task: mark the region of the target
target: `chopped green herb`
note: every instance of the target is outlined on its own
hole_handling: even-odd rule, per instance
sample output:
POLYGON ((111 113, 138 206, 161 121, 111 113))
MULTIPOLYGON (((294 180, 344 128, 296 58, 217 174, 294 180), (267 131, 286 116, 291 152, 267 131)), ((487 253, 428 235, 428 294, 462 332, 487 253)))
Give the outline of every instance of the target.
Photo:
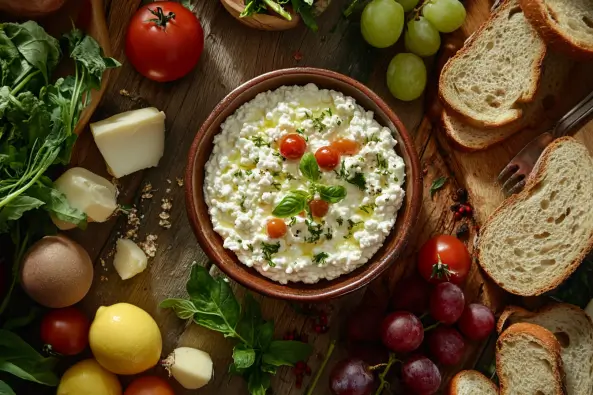
POLYGON ((313 257, 313 262, 319 265, 322 265, 326 263, 326 259, 330 256, 326 252, 322 252, 317 254, 313 257))
POLYGON ((237 177, 242 177, 243 175, 242 171, 240 170, 238 170, 232 174, 234 175, 232 176, 237 177))
POLYGON ((257 157, 254 159, 254 163, 257 167, 258 162, 259 164, 260 159, 261 158, 257 157))
POLYGON ((249 176, 252 175, 252 170, 246 170, 246 174, 249 176))
POLYGON ((338 119, 337 124, 339 127, 342 123, 342 121, 340 120, 339 121, 338 119))
POLYGON ((286 179, 289 180, 293 180, 295 179, 293 175, 290 173, 283 173, 286 179))
POLYGON ((370 136, 367 136, 365 139, 365 144, 367 144, 371 142, 380 142, 380 140, 378 136, 374 134, 370 136))
POLYGON ((240 203, 240 207, 242 212, 246 212, 246 209, 244 205, 245 204, 246 196, 244 195, 242 195, 240 203))
POLYGON ((305 237, 305 242, 310 243, 316 243, 320 238, 323 232, 323 223, 319 224, 317 224, 312 221, 308 219, 307 218, 306 223, 307 227, 310 234, 310 236, 309 237, 305 237))
POLYGON ((343 219, 342 217, 338 217, 336 220, 339 226, 342 226, 343 224, 343 219))
POLYGON ((377 163, 377 167, 380 169, 384 170, 388 168, 388 164, 386 159, 385 159, 381 153, 377 153, 376 155, 377 163))
POLYGON ((280 243, 279 242, 274 244, 263 242, 262 243, 262 250, 264 257, 264 258, 270 267, 275 267, 275 263, 272 260, 272 255, 278 252, 280 247, 280 243))
POLYGON ((332 232, 331 228, 327 228, 326 231, 327 232, 323 235, 326 237, 326 240, 332 240, 333 236, 333 232, 332 232))
POLYGON ((430 188, 430 193, 431 199, 434 195, 434 194, 444 186, 447 180, 447 177, 440 177, 436 179, 435 179, 432 184, 430 188))
POLYGON ((275 151, 271 154, 274 156, 278 157, 282 157, 280 153, 275 151))
POLYGON ((292 216, 288 225, 289 226, 293 226, 296 222, 297 218, 293 216, 293 218, 292 216))
POLYGON ((369 214, 374 211, 375 208, 377 207, 376 204, 372 203, 371 204, 365 205, 360 206, 359 209, 364 212, 368 214, 369 214))
POLYGON ((366 179, 363 173, 357 172, 354 175, 346 179, 347 182, 358 187, 359 189, 364 190, 366 189, 366 179))
POLYGON ((253 252, 254 252, 254 248, 252 244, 248 244, 247 246, 250 251, 253 252))
POLYGON ((250 135, 249 140, 253 141, 257 148, 258 147, 263 147, 265 146, 270 147, 270 142, 267 141, 262 138, 261 136, 257 135, 255 136, 251 136, 250 135))
POLYGON ((271 186, 277 190, 280 191, 281 189, 281 184, 277 182, 272 182, 271 186))
POLYGON ((363 156, 360 156, 358 160, 361 162, 365 162, 363 161, 365 160, 363 156))
POLYGON ((343 238, 347 239, 353 236, 354 230, 355 228, 363 223, 363 221, 361 221, 355 222, 350 219, 347 220, 348 224, 348 234, 343 238))
POLYGON ((331 108, 328 108, 326 111, 327 113, 330 117, 333 116, 331 108))

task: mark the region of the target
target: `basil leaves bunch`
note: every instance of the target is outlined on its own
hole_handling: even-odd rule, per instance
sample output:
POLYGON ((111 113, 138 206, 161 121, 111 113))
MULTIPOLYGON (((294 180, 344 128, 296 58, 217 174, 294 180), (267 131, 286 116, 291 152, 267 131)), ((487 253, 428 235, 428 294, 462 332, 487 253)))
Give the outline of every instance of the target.
POLYGON ((166 299, 161 302, 160 307, 172 309, 180 319, 192 319, 196 324, 221 333, 227 338, 233 338, 236 342, 233 351, 233 362, 229 367, 229 372, 243 377, 247 382, 248 391, 252 395, 265 395, 270 386, 271 376, 277 373, 277 368, 283 366, 294 366, 297 362, 307 360, 313 349, 309 344, 299 341, 273 340, 274 322, 263 320, 259 304, 249 292, 245 295, 243 307, 239 304, 228 282, 221 277, 213 278, 205 267, 193 265, 186 287, 190 299, 166 299))
POLYGON ((317 183, 321 177, 321 172, 314 155, 310 152, 303 155, 299 164, 299 169, 303 176, 312 183, 311 191, 298 190, 290 191, 273 210, 272 214, 279 218, 285 218, 297 215, 303 211, 309 211, 308 202, 313 199, 315 193, 318 192, 321 199, 329 203, 337 203, 344 199, 347 194, 346 189, 342 186, 328 186, 317 183))

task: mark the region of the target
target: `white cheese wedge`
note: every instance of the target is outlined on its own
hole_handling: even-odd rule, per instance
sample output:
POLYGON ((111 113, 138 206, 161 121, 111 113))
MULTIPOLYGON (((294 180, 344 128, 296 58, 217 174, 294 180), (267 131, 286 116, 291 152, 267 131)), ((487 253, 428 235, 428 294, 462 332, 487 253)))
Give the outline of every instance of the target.
MULTIPOLYGON (((87 216, 90 222, 105 222, 113 213, 117 207, 117 189, 110 181, 84 168, 76 167, 68 170, 59 177, 54 183, 55 187, 66 196, 69 204, 73 207, 84 212, 87 216)), ((75 225, 58 219, 52 215, 53 221, 59 229, 64 230, 75 228, 75 225)))
POLYGON ((201 350, 189 347, 179 347, 173 351, 171 355, 167 358, 168 369, 173 377, 186 389, 198 389, 206 385, 211 380, 213 373, 213 363, 209 354, 201 350))
POLYGON ((145 270, 147 268, 148 260, 143 250, 134 242, 128 239, 119 239, 116 243, 116 251, 113 264, 117 272, 123 281, 131 278, 145 270))
POLYGON ((91 124, 90 127, 96 143, 112 175, 119 178, 143 169, 157 166, 164 152, 165 129, 165 114, 154 107, 150 107, 121 113, 101 121, 91 124))
POLYGON ((593 320, 593 298, 588 304, 585 309, 585 313, 593 320))

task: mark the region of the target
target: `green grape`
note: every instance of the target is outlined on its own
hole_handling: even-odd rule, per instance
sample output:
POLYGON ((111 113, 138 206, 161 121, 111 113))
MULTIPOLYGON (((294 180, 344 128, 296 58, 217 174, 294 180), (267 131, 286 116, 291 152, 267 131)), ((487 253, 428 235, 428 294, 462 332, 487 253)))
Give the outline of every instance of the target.
POLYGON ((424 57, 434 55, 438 50, 441 44, 440 34, 430 22, 423 17, 419 17, 418 19, 413 19, 408 23, 405 35, 405 45, 407 50, 420 56, 424 57))
POLYGON ((379 48, 385 48, 395 44, 401 35, 404 24, 404 11, 402 6, 394 0, 372 0, 364 9, 361 18, 361 31, 364 38, 370 45, 379 48))
POLYGON ((445 33, 453 32, 463 25, 466 17, 466 11, 462 3, 457 0, 431 0, 423 6, 423 14, 426 19, 431 22, 438 31, 445 33))
POLYGON ((403 6, 405 12, 409 12, 413 10, 417 5, 419 2, 419 0, 396 0, 397 2, 403 6))
POLYGON ((387 84, 390 91, 396 98, 405 101, 411 101, 419 98, 422 94, 426 86, 427 77, 427 73, 425 65, 422 59, 416 55, 411 53, 400 53, 393 58, 388 66, 387 75, 387 84))

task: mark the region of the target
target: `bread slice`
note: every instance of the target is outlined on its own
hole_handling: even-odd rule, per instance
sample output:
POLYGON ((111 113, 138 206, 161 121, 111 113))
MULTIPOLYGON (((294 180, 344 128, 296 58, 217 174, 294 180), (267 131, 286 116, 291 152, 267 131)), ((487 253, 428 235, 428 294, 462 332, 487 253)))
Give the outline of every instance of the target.
POLYGON ((539 84, 542 65, 546 52, 546 46, 537 32, 527 21, 519 5, 518 0, 506 0, 486 23, 469 39, 461 50, 446 63, 441 73, 439 84, 439 94, 446 107, 462 116, 466 122, 478 127, 491 128, 503 126, 518 120, 523 115, 519 104, 533 101, 539 84))
POLYGON ((494 383, 478 371, 472 370, 466 370, 458 373, 451 380, 448 393, 450 395, 498 395, 498 389, 494 383))
POLYGON ((500 286, 511 293, 526 296, 538 295, 555 288, 574 272, 593 245, 593 161, 585 146, 572 137, 564 137, 554 141, 543 152, 527 181, 524 190, 504 201, 488 219, 482 228, 478 246, 478 262, 486 273, 500 286))
POLYGON ((527 18, 551 47, 580 59, 593 59, 593 2, 589 0, 519 0, 527 18))
POLYGON ((496 345, 496 369, 500 384, 500 395, 564 395, 565 393, 562 381, 563 370, 559 343, 551 332, 540 326, 527 323, 519 323, 511 326, 498 338, 496 345))
POLYGON ((589 316, 581 309, 573 305, 559 303, 547 306, 533 313, 516 306, 508 306, 501 315, 497 325, 498 333, 502 332, 506 326, 520 322, 526 322, 542 326, 554 334, 561 347, 561 355, 565 374, 564 381, 568 395, 593 395, 593 324, 589 316))
POLYGON ((523 115, 519 121, 494 129, 477 128, 464 122, 462 118, 444 109, 442 115, 442 126, 444 131, 457 148, 466 151, 478 151, 487 149, 503 141, 523 129, 535 127, 541 123, 545 113, 551 109, 560 99, 559 95, 573 65, 566 57, 550 51, 544 61, 541 83, 533 102, 522 105, 523 115))

